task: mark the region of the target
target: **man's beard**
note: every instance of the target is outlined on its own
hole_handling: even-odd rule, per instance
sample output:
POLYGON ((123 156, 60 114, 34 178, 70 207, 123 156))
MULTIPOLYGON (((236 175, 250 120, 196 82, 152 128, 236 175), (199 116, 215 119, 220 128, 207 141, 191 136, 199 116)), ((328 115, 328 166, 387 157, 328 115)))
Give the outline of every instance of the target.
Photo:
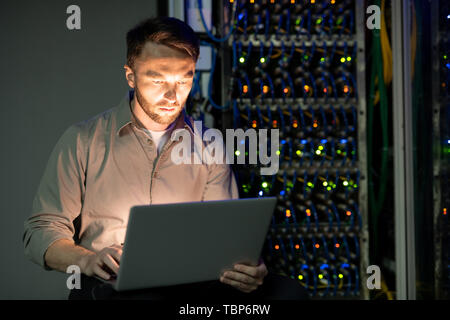
POLYGON ((175 107, 175 108, 179 108, 178 112, 175 113, 171 115, 162 116, 157 113, 153 111, 159 107, 174 107, 172 106, 165 105, 157 106, 152 106, 141 94, 139 90, 136 85, 135 92, 137 101, 145 113, 154 121, 159 124, 170 124, 174 122, 178 117, 182 110, 183 109, 176 106, 175 107))

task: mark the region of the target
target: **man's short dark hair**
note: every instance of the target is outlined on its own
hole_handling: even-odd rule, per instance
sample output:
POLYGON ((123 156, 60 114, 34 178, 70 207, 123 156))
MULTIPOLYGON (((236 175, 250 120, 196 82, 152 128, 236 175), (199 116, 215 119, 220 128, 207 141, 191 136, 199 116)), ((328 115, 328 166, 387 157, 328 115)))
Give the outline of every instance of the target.
POLYGON ((143 46, 149 41, 183 51, 192 57, 196 62, 199 55, 199 40, 191 27, 184 22, 178 19, 170 17, 157 17, 144 20, 127 32, 126 38, 127 44, 127 64, 132 68, 136 59, 141 53, 143 46))

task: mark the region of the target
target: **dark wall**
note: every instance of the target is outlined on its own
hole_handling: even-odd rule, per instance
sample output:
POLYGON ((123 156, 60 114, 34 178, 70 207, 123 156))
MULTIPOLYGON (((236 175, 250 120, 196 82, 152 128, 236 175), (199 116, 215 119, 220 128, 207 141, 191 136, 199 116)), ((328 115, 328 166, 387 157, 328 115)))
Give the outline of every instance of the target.
POLYGON ((157 1, 141 0, 124 1, 117 0, 75 1, 57 0, 35 1, 1 0, 0 5, 0 67, 1 73, 0 98, 1 183, 0 220, 0 299, 67 299, 66 279, 68 275, 53 271, 45 271, 25 258, 22 245, 23 223, 30 213, 32 200, 51 151, 60 135, 72 124, 91 117, 118 104, 128 88, 125 79, 123 66, 126 58, 125 33, 141 19, 157 15, 157 1), (74 3, 81 8, 81 30, 68 30, 66 26, 66 8, 74 3))

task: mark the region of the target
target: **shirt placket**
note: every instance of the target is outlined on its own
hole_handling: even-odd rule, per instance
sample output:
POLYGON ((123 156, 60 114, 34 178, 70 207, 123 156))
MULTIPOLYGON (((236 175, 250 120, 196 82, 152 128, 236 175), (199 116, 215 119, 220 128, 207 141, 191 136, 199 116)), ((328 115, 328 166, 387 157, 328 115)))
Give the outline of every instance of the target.
POLYGON ((157 159, 158 159, 156 145, 148 135, 142 130, 136 126, 134 126, 135 132, 139 142, 148 160, 149 166, 151 169, 151 174, 149 184, 149 203, 152 204, 152 184, 154 177, 154 170, 157 159))

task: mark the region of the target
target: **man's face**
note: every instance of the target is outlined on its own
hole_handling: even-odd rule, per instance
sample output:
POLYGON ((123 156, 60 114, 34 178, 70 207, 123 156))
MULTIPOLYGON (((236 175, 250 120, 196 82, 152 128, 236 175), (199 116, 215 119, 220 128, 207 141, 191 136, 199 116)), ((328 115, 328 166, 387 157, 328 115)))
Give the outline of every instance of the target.
POLYGON ((142 51, 140 56, 136 59, 132 70, 129 66, 125 66, 128 84, 135 89, 135 94, 137 101, 147 115, 155 122, 161 124, 171 124, 178 116, 181 113, 193 84, 193 78, 195 70, 195 61, 187 54, 163 45, 147 42, 142 51))

